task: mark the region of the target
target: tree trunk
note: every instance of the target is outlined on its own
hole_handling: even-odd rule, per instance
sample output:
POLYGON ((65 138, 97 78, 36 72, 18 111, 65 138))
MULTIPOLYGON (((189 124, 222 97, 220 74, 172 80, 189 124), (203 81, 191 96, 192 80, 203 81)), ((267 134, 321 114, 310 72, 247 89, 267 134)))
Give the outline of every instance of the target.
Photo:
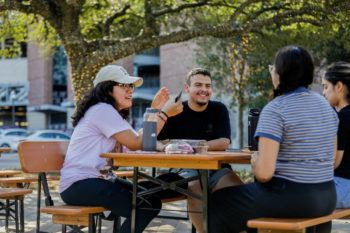
POLYGON ((84 64, 87 64, 87 58, 84 58, 80 57, 79 59, 75 58, 76 59, 72 59, 71 58, 72 62, 70 62, 71 66, 71 78, 74 95, 74 100, 75 106, 93 86, 93 82, 92 81, 98 71, 100 67, 101 66, 88 67, 84 64))
POLYGON ((243 148, 243 144, 244 138, 243 139, 244 129, 243 116, 244 104, 243 106, 242 101, 239 101, 238 106, 238 133, 239 147, 242 148, 243 148))

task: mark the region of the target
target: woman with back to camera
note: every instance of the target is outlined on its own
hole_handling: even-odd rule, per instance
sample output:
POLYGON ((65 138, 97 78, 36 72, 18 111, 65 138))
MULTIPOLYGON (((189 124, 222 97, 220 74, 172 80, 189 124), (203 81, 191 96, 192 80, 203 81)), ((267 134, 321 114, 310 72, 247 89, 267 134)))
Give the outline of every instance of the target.
POLYGON ((335 164, 334 179, 337 196, 337 201, 336 208, 350 208, 350 104, 350 63, 342 62, 337 62, 330 65, 327 70, 322 81, 324 89, 323 92, 324 95, 331 105, 338 111, 339 123, 337 138, 337 151, 335 159, 335 164))
MULTIPOLYGON (((314 65, 311 57, 306 50, 298 46, 291 45, 282 48, 277 52, 274 64, 270 69, 274 91, 274 99, 265 106, 261 113, 255 135, 259 142, 258 153, 254 154, 251 160, 252 170, 258 182, 220 189, 212 194, 210 202, 211 209, 210 214, 211 223, 210 228, 210 233, 236 233, 246 230, 248 220, 260 217, 297 218, 317 217, 329 214, 335 209, 336 196, 333 179, 334 148, 338 123, 337 115, 322 96, 308 89, 308 87, 313 81, 314 65)), ((327 223, 323 228, 311 232, 331 232, 327 223)))
MULTIPOLYGON (((86 95, 78 106, 73 117, 74 130, 69 145, 61 173, 60 186, 60 194, 64 202, 71 205, 96 206, 102 206, 111 211, 114 215, 126 218, 121 228, 120 233, 126 233, 130 232, 131 221, 130 221, 132 205, 132 184, 117 178, 113 181, 104 179, 100 172, 108 165, 106 159, 100 157, 101 154, 114 150, 121 151, 123 145, 132 150, 142 149, 142 135, 136 133, 126 119, 128 115, 128 110, 132 105, 132 96, 134 87, 142 86, 142 78, 130 76, 123 67, 115 65, 107 65, 98 72, 93 82, 95 87, 86 95)), ((168 91, 164 87, 156 95, 151 105, 164 111, 158 115, 157 130, 160 131, 166 121, 166 117, 176 115, 182 111, 181 100, 175 103, 173 99, 169 100, 168 91)), ((136 232, 141 233, 148 224, 158 213, 162 203, 157 197, 151 197, 138 203, 136 225, 136 232)))

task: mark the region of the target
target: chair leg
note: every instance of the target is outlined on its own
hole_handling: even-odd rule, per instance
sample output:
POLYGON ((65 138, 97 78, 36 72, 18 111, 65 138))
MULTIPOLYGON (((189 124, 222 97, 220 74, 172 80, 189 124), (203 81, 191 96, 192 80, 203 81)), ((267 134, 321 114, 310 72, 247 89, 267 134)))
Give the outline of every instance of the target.
POLYGON ((66 233, 66 230, 67 228, 65 224, 62 224, 62 233, 66 233))
POLYGON ((23 197, 21 197, 20 201, 19 199, 20 203, 20 220, 19 218, 20 222, 20 232, 23 233, 25 232, 24 225, 24 204, 23 197))
POLYGON ((37 211, 36 228, 36 233, 40 233, 40 215, 41 199, 41 179, 39 174, 38 177, 38 185, 37 192, 38 190, 37 197, 37 211))
POLYGON ((8 228, 9 223, 10 209, 9 210, 10 206, 10 202, 7 198, 6 200, 6 203, 4 207, 5 207, 5 230, 7 233, 9 229, 8 228))
POLYGON ((102 219, 100 215, 95 216, 97 217, 98 225, 97 223, 98 226, 98 230, 97 228, 98 233, 101 233, 102 223, 102 219))
POLYGON ((117 233, 120 232, 121 224, 121 217, 119 216, 115 216, 113 227, 113 233, 117 233))
POLYGON ((18 209, 18 197, 15 197, 15 225, 16 233, 17 233, 21 232, 19 230, 19 226, 18 217, 19 219, 18 212, 19 212, 18 209))
POLYGON ((192 223, 191 232, 192 233, 196 233, 196 229, 192 223))
POLYGON ((93 214, 89 214, 89 221, 88 232, 91 233, 96 233, 95 223, 94 220, 94 216, 93 214))

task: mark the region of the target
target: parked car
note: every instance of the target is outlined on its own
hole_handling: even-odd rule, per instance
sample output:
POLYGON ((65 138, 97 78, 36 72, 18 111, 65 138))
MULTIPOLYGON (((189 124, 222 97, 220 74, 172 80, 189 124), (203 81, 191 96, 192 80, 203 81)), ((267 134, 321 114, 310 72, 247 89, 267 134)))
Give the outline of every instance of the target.
POLYGON ((15 128, 17 129, 14 128, 10 129, 2 129, 0 132, 0 147, 10 147, 12 151, 17 151, 17 147, 19 142, 27 138, 29 134, 27 130, 25 129, 15 128))
POLYGON ((58 130, 39 130, 37 131, 26 138, 26 140, 33 140, 38 141, 43 140, 41 141, 54 140, 58 140, 69 141, 71 137, 62 131, 58 130))

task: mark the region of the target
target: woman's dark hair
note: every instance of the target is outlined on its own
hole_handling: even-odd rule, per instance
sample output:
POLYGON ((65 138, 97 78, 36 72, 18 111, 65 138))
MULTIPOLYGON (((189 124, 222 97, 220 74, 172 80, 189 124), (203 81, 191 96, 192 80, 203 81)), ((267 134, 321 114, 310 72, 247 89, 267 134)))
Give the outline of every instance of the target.
POLYGON ((113 92, 113 88, 117 83, 113 81, 105 81, 98 84, 85 95, 82 100, 78 103, 77 108, 73 116, 72 117, 73 121, 72 122, 73 127, 75 127, 83 116, 84 116, 87 110, 92 106, 97 104, 101 102, 106 103, 111 105, 119 112, 121 116, 125 119, 128 117, 129 113, 129 109, 124 109, 119 111, 116 107, 116 103, 114 99, 114 98, 109 94, 113 92))
POLYGON ((278 87, 274 91, 274 98, 287 92, 292 91, 300 87, 304 87, 307 88, 313 81, 314 69, 314 65, 312 59, 310 55, 306 50, 301 47, 295 45, 292 45, 281 48, 277 53, 275 59, 275 69, 279 77, 279 83, 278 87))
POLYGON ((343 83, 346 86, 347 90, 347 95, 346 97, 348 102, 350 102, 350 63, 340 61, 338 62, 332 63, 327 69, 325 74, 324 77, 325 79, 334 85, 335 85, 339 82, 343 83))

